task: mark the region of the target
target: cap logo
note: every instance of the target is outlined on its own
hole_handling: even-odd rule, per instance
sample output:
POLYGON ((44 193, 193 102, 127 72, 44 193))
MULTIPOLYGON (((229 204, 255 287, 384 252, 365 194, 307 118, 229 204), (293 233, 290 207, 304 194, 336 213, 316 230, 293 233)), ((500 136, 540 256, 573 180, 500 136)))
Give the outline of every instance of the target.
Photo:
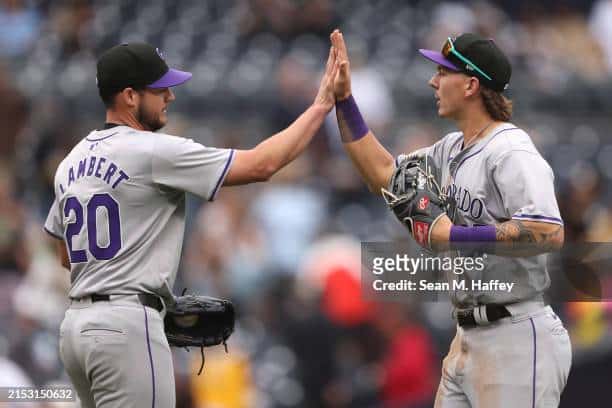
POLYGON ((158 54, 160 58, 164 59, 163 53, 158 49, 160 48, 156 48, 156 53, 158 54))

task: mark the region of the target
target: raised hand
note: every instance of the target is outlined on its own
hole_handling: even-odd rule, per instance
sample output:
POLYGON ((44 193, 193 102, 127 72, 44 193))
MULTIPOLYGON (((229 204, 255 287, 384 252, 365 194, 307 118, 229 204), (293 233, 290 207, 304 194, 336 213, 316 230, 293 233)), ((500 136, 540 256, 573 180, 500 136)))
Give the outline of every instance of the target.
POLYGON ((337 57, 338 70, 333 82, 333 87, 334 95, 337 101, 340 101, 348 98, 351 94, 350 65, 346 46, 341 32, 337 29, 332 32, 331 37, 332 46, 337 52, 337 57))
POLYGON ((317 94, 315 98, 314 104, 322 106, 329 112, 333 107, 335 103, 334 90, 334 79, 337 75, 339 67, 337 61, 337 51, 331 46, 324 74, 317 94))

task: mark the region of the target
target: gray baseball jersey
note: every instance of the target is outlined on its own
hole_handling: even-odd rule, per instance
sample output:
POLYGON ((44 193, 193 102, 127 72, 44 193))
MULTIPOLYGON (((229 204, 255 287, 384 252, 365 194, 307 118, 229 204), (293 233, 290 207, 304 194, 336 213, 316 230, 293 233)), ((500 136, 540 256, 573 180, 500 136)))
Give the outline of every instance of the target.
MULTIPOLYGON (((433 145, 419 151, 431 156, 440 171, 442 189, 457 202, 453 222, 457 225, 492 225, 513 219, 563 224, 555 197, 553 171, 537 150, 527 133, 511 123, 503 123, 492 129, 477 143, 463 150, 463 136, 461 132, 450 133, 433 145)), ((491 278, 517 283, 511 292, 480 290, 458 291, 453 294, 453 303, 458 306, 493 303, 512 303, 537 297, 551 284, 546 268, 546 254, 522 259, 487 255, 484 271, 466 271, 464 277, 469 281, 480 281, 491 278)), ((405 159, 405 155, 399 155, 395 162, 405 159)))
POLYGON ((55 198, 45 224, 45 229, 52 235, 65 241, 71 264, 71 299, 94 294, 154 293, 164 297, 168 296, 174 283, 181 253, 185 222, 185 193, 190 192, 213 201, 229 169, 234 155, 234 150, 206 147, 191 140, 160 133, 141 131, 125 126, 117 126, 109 129, 93 131, 76 145, 58 167, 54 182, 55 198))

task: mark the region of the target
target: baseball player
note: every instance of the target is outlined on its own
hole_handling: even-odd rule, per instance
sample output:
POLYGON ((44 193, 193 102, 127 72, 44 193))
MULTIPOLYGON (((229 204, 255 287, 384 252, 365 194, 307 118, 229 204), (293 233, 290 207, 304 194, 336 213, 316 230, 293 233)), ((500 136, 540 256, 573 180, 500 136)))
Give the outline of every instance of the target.
POLYGON ((59 165, 54 180, 55 197, 44 227, 57 241, 57 251, 63 265, 70 269, 71 288, 69 294, 71 303, 60 328, 60 356, 84 407, 173 407, 175 403, 175 388, 171 355, 163 325, 164 306, 170 300, 179 262, 185 223, 185 193, 190 192, 212 201, 222 186, 265 181, 300 154, 310 142, 334 104, 332 77, 338 68, 331 48, 325 72, 313 104, 287 128, 248 150, 222 149, 204 146, 191 140, 157 132, 168 122, 167 109, 175 98, 171 88, 189 80, 193 74, 168 67, 159 50, 143 42, 117 45, 103 53, 97 62, 97 83, 100 95, 106 107, 106 123, 80 141, 59 165))
POLYGON ((558 248, 563 244, 563 227, 554 193, 552 170, 536 149, 527 133, 510 122, 512 104, 503 94, 511 77, 511 67, 507 58, 492 40, 473 34, 464 34, 456 38, 448 37, 441 51, 419 50, 423 56, 437 64, 437 70, 429 82, 434 91, 438 115, 453 121, 460 130, 449 134, 433 145, 408 155, 401 155, 395 160, 367 127, 351 94, 349 61, 342 35, 337 29, 331 35, 333 47, 337 49, 340 68, 334 83, 337 119, 345 149, 371 190, 376 192, 394 189, 395 171, 413 157, 428 157, 440 171, 439 181, 442 190, 456 202, 452 220, 443 210, 427 220, 425 209, 433 203, 427 196, 414 203, 402 202, 402 210, 413 208, 421 218, 407 226, 415 239, 424 246, 449 245, 465 242, 494 243, 528 243, 539 255, 527 258, 501 258, 481 272, 465 272, 472 282, 500 270, 520 289, 508 292, 473 289, 451 293, 457 325, 457 332, 444 363, 435 404, 436 408, 481 407, 557 407, 566 383, 571 364, 571 347, 567 331, 552 309, 543 302, 542 293, 551 283, 545 267, 545 251, 558 248))

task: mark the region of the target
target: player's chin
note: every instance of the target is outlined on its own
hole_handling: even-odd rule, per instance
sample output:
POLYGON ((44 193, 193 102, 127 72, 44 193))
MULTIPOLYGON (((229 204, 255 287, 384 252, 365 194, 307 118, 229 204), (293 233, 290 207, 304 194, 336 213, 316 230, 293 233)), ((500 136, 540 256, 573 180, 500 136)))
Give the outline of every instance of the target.
POLYGON ((159 129, 163 128, 168 122, 168 117, 166 112, 162 112, 158 117, 156 122, 158 122, 156 124, 158 128, 159 129))
POLYGON ((161 129, 166 125, 167 121, 168 120, 162 120, 159 116, 156 120, 150 121, 146 127, 149 131, 155 132, 161 129))
POLYGON ((437 112, 438 116, 443 117, 444 117, 444 110, 441 103, 439 99, 436 100, 436 104, 437 112))
POLYGON ((438 105, 437 113, 439 117, 447 119, 452 118, 452 112, 444 106, 442 105, 438 105))

